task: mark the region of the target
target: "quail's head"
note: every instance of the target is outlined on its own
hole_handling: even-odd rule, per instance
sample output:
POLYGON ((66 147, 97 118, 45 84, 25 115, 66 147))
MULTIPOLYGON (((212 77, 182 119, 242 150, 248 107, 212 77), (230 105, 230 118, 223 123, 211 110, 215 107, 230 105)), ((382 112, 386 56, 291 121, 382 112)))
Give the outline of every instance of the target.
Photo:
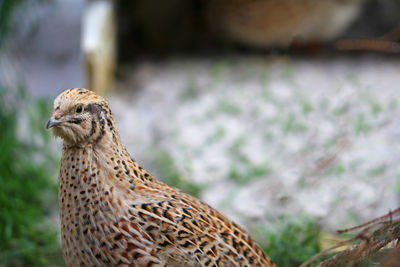
POLYGON ((46 127, 47 129, 51 128, 54 135, 63 139, 65 144, 70 145, 82 145, 97 142, 105 133, 106 129, 113 125, 113 121, 109 107, 106 101, 100 96, 89 90, 80 88, 73 88, 63 92, 54 100, 54 109, 52 115, 47 123, 46 127), (107 123, 109 127, 105 127, 107 123))

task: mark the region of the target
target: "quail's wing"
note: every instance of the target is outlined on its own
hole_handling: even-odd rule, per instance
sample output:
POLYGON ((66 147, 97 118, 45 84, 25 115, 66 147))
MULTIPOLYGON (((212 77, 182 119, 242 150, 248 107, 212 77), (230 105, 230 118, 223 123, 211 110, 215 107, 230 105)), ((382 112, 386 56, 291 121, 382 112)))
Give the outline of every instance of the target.
POLYGON ((153 243, 156 254, 164 258, 164 263, 176 266, 179 262, 189 266, 215 266, 258 266, 263 266, 268 260, 262 251, 242 228, 208 205, 193 197, 177 189, 171 187, 156 180, 135 188, 137 198, 132 200, 129 212, 133 214, 132 219, 138 225, 142 232, 150 238, 153 243))

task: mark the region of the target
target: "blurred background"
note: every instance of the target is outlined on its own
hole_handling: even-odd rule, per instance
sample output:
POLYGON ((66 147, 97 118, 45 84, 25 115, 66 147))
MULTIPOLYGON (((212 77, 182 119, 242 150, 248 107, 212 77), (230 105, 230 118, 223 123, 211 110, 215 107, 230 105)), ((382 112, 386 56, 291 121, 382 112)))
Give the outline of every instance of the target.
POLYGON ((336 230, 352 226, 386 213, 400 205, 400 108, 398 87, 400 76, 400 26, 400 0, 115 0, 111 1, 59 0, 0 0, 0 266, 63 266, 58 234, 57 179, 62 144, 45 131, 45 124, 51 113, 53 99, 66 88, 85 87, 97 91, 109 100, 121 136, 132 156, 148 170, 165 182, 204 200, 246 228, 278 266, 296 266, 330 245, 336 230))

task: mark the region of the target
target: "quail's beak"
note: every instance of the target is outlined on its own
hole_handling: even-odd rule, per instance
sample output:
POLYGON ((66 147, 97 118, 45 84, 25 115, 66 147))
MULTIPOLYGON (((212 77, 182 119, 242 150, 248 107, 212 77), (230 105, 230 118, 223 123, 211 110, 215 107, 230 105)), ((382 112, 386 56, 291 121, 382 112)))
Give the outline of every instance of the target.
POLYGON ((51 117, 48 121, 46 127, 46 129, 48 129, 58 125, 62 122, 61 121, 56 119, 53 117, 51 117))

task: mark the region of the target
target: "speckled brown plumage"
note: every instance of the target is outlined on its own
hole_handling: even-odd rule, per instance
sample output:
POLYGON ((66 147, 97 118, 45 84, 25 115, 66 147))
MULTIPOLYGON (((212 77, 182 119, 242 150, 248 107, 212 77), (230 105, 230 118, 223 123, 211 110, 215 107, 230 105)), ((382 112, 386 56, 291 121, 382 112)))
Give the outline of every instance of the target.
POLYGON ((60 94, 55 101, 53 114, 46 127, 52 129, 54 134, 64 139, 63 152, 59 177, 59 202, 61 218, 61 226, 62 248, 67 266, 271 266, 270 261, 253 239, 239 226, 205 203, 175 188, 169 186, 157 180, 132 159, 122 143, 114 123, 110 108, 103 98, 86 89, 69 89, 60 94))

